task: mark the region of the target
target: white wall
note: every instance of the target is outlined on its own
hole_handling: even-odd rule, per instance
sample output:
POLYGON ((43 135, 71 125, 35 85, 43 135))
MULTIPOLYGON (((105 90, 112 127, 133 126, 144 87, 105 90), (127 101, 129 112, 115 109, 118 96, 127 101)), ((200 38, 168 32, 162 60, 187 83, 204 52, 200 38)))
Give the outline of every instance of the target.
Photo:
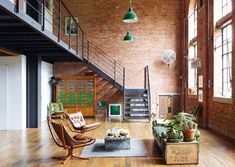
POLYGON ((41 121, 42 121, 46 120, 47 116, 47 106, 50 101, 51 103, 51 88, 49 84, 49 80, 50 78, 53 74, 53 65, 45 62, 42 62, 41 67, 41 121))
POLYGON ((1 116, 5 117, 6 123, 6 127, 0 130, 17 130, 26 128, 26 57, 22 55, 18 56, 6 57, 0 57, 0 66, 7 66, 7 80, 3 79, 5 78, 0 78, 0 82, 5 83, 3 82, 7 83, 7 90, 2 92, 0 92, 0 99, 2 98, 6 98, 6 108, 2 110, 1 108, 0 113, 0 118, 1 116))

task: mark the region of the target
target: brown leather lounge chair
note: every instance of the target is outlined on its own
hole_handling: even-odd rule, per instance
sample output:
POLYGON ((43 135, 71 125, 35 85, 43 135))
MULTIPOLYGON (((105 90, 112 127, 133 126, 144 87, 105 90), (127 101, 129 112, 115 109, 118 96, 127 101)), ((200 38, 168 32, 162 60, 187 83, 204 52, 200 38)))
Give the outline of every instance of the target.
POLYGON ((78 134, 72 137, 68 132, 65 125, 62 123, 58 123, 48 119, 48 123, 49 129, 53 139, 55 142, 59 147, 63 147, 66 150, 68 150, 68 155, 63 157, 52 157, 58 159, 63 159, 65 160, 61 163, 63 164, 70 160, 71 158, 84 159, 90 159, 88 158, 83 158, 73 155, 73 150, 77 148, 86 146, 90 145, 94 143, 96 139, 82 135, 83 134, 78 134))
MULTIPOLYGON (((80 112, 72 113, 65 113, 65 115, 68 119, 72 126, 72 127, 68 124, 68 126, 72 132, 76 132, 83 133, 88 131, 93 130, 99 127, 101 123, 97 122, 86 124, 86 123, 81 112, 79 111, 80 112)), ((69 122, 66 120, 67 124, 69 122)))

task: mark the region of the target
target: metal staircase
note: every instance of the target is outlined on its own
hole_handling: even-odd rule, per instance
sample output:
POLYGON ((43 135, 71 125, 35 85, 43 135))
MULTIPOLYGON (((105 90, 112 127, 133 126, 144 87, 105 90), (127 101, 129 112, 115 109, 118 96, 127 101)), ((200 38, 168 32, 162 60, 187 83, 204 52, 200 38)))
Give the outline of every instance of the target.
POLYGON ((151 109, 151 97, 149 79, 149 70, 148 65, 145 69, 145 85, 144 89, 125 89, 125 68, 117 61, 113 59, 86 38, 86 35, 75 17, 71 13, 62 0, 0 0, 0 47, 25 55, 28 57, 36 58, 40 57, 40 60, 42 60, 53 63, 57 61, 80 61, 87 65, 90 69, 112 84, 121 91, 123 92, 123 120, 144 119, 150 119, 151 109), (68 18, 69 22, 65 26, 65 18, 68 18))
POLYGON ((106 55, 102 50, 92 43, 86 38, 86 35, 76 19, 71 13, 62 0, 0 0, 0 47, 28 56, 41 57, 42 60, 52 63, 58 61, 80 61, 84 63, 93 71, 108 81, 120 90, 124 90, 123 84, 124 72, 124 67, 118 62, 106 55), (69 23, 65 24, 67 18, 69 23))
POLYGON ((135 120, 133 121, 142 120, 150 120, 151 112, 151 95, 150 91, 149 74, 149 69, 147 65, 145 68, 145 84, 144 89, 125 89, 124 92, 124 108, 123 119, 128 121, 129 120, 135 120))

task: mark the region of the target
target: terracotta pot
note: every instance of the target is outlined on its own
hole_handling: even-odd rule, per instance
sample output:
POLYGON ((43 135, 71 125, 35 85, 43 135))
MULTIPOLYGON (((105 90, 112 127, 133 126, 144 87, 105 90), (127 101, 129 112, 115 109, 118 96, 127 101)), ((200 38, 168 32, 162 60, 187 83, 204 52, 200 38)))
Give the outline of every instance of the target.
POLYGON ((195 136, 196 130, 197 129, 188 129, 183 131, 185 141, 186 140, 187 142, 187 139, 192 139, 193 141, 195 136))

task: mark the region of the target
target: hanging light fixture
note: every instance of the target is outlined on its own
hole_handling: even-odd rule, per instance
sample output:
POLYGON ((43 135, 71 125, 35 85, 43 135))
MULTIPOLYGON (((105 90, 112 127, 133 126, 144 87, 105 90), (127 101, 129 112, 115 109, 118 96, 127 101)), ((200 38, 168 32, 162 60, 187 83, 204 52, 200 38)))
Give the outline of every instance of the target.
POLYGON ((129 31, 128 31, 123 40, 125 42, 130 42, 134 41, 133 37, 129 31))
POLYGON ((138 22, 138 18, 132 7, 132 0, 130 0, 129 4, 129 8, 127 13, 125 14, 123 18, 123 22, 128 23, 133 23, 138 22))
POLYGON ((130 26, 128 23, 128 30, 124 38, 123 39, 124 42, 133 42, 134 40, 134 39, 130 32, 130 26))

